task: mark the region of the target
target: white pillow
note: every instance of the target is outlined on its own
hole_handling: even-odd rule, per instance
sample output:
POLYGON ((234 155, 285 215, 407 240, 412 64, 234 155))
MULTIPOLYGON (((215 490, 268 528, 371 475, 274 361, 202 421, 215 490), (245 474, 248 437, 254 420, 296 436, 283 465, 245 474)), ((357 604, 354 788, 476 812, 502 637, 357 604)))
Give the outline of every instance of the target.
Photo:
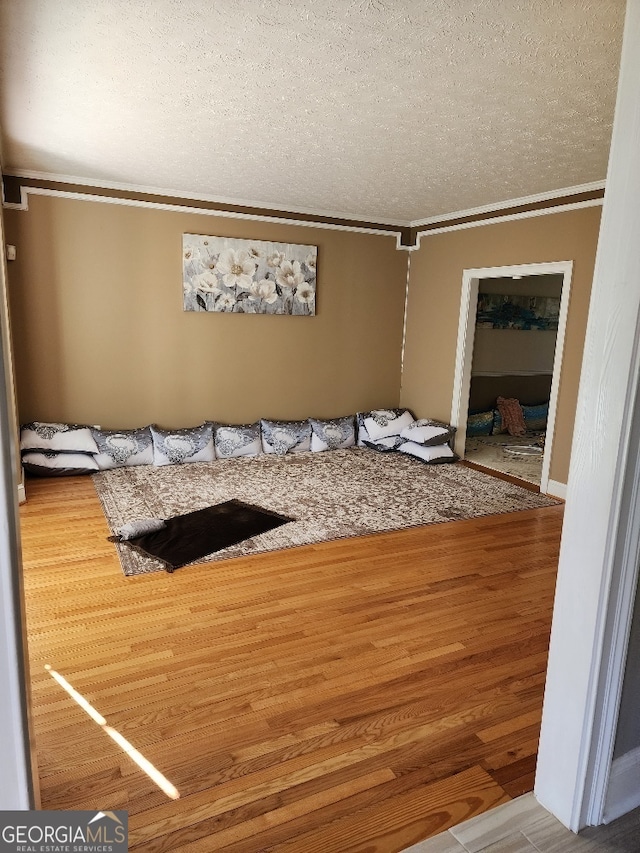
POLYGON ((54 473, 58 472, 79 473, 98 471, 99 467, 92 454, 48 451, 28 451, 22 454, 22 464, 26 470, 32 473, 45 473, 45 470, 54 473))
POLYGON ((215 459, 213 436, 213 426, 210 422, 206 422, 199 427, 178 429, 173 431, 163 430, 154 425, 150 427, 153 439, 153 465, 158 466, 211 461, 215 459))
POLYGON ((419 458, 426 462, 433 462, 456 458, 454 453, 447 444, 431 446, 427 446, 410 441, 407 441, 398 448, 399 451, 419 458))
POLYGON ((367 430, 364 424, 365 417, 360 413, 357 416, 357 447, 366 447, 366 442, 370 440, 367 430))
POLYGON ((72 424, 36 422, 32 422, 22 426, 20 436, 20 450, 39 450, 96 453, 98 449, 89 427, 72 424))
POLYGON ((447 443, 456 430, 447 425, 424 419, 418 420, 403 429, 400 434, 400 436, 410 441, 424 445, 438 445, 447 443))
POLYGON ((369 437, 373 442, 394 435, 399 435, 403 429, 414 422, 414 418, 408 410, 399 415, 392 411, 386 410, 372 411, 370 416, 364 419, 364 423, 369 437))

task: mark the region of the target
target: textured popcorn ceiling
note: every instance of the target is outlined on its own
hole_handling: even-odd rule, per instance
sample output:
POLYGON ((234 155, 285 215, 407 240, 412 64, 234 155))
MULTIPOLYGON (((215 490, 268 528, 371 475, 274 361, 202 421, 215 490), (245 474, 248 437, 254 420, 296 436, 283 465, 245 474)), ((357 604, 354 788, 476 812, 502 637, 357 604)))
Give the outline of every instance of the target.
POLYGON ((611 131, 624 10, 621 0, 235 0, 4 0, 0 3, 1 121, 5 170, 18 169, 154 188, 269 206, 405 222, 604 179, 611 131))

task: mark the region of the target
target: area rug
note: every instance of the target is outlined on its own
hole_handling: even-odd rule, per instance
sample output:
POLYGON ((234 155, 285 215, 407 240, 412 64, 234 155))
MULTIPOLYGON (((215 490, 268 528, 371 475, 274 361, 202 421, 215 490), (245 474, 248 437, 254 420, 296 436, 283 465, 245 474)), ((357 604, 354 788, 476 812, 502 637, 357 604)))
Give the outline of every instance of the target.
MULTIPOLYGON (((319 453, 275 454, 172 466, 139 466, 118 468, 93 474, 93 481, 113 534, 127 522, 156 517, 167 518, 232 499, 257 505, 271 511, 297 520, 207 556, 202 562, 209 562, 337 539, 448 521, 554 505, 558 501, 457 464, 429 465, 401 453, 382 453, 356 448, 319 453)), ((136 575, 163 570, 161 563, 116 545, 125 575, 136 575)))
POLYGON ((183 566, 201 560, 206 556, 295 520, 237 500, 230 500, 208 507, 166 519, 163 527, 133 538, 122 541, 122 545, 136 552, 159 561, 170 573, 183 566))

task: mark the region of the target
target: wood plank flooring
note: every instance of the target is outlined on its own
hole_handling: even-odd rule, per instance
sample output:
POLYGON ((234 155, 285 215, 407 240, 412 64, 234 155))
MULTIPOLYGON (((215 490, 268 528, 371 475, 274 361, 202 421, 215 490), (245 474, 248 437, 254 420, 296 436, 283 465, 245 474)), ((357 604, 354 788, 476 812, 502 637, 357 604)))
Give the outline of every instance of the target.
POLYGON ((532 789, 562 517, 562 506, 448 523, 336 542, 132 578, 123 576, 90 478, 27 481, 27 502, 21 509, 25 590, 35 729, 43 808, 127 809, 132 851, 327 853, 393 853, 532 789), (180 792, 172 801, 45 670, 45 664, 59 673, 180 792))

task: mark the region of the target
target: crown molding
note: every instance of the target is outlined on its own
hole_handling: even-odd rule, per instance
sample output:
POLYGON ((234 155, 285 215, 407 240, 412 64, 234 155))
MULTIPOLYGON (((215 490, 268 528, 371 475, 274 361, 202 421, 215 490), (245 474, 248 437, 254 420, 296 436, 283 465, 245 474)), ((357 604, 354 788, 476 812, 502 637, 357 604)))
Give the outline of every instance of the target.
POLYGON ((421 240, 436 235, 466 229, 493 225, 535 217, 564 213, 585 208, 603 205, 603 198, 598 198, 573 203, 556 205, 551 207, 544 207, 512 214, 500 215, 489 218, 483 218, 436 228, 430 228, 426 230, 416 232, 414 245, 408 247, 402 246, 401 248, 413 251, 420 248, 421 240))
POLYGON ((303 208, 296 208, 268 202, 225 197, 199 193, 185 192, 173 189, 117 182, 105 180, 20 169, 14 169, 7 165, 3 169, 4 173, 18 178, 109 190, 118 192, 143 194, 175 199, 183 199, 236 207, 273 211, 307 217, 319 217, 323 219, 333 219, 353 222, 370 223, 400 228, 409 226, 409 222, 405 221, 375 217, 368 218, 359 214, 303 208))
POLYGON ((471 218, 485 214, 555 200, 574 195, 604 191, 606 181, 602 180, 536 194, 519 198, 507 200, 473 208, 425 218, 408 223, 410 227, 415 228, 446 222, 452 220, 471 218))
POLYGON ((195 207, 174 203, 152 202, 144 200, 124 198, 116 196, 104 196, 92 193, 73 192, 39 187, 23 186, 21 190, 21 203, 3 203, 3 208, 24 211, 28 210, 28 195, 37 195, 54 197, 87 202, 94 202, 167 211, 247 220, 330 230, 337 230, 370 235, 393 237, 396 242, 396 250, 407 250, 411 247, 402 244, 402 232, 394 230, 334 223, 320 220, 293 219, 272 215, 265 215, 207 208, 195 207))
POLYGON ((411 252, 419 249, 422 238, 452 231, 569 211, 602 204, 605 182, 600 181, 470 209, 414 221, 410 224, 392 220, 367 221, 359 217, 347 219, 344 214, 337 214, 287 209, 282 206, 254 207, 247 203, 189 193, 179 196, 172 195, 172 191, 106 181, 102 182, 27 170, 5 168, 4 173, 7 178, 35 182, 20 185, 20 202, 2 201, 6 209, 28 210, 28 198, 30 194, 115 204, 248 220, 396 237, 396 249, 411 252), (573 202, 568 201, 574 196, 593 196, 573 202), (545 203, 554 201, 561 202, 548 207, 545 203), (50 186, 37 186, 39 182, 50 186), (112 194, 103 195, 99 190, 112 194))

